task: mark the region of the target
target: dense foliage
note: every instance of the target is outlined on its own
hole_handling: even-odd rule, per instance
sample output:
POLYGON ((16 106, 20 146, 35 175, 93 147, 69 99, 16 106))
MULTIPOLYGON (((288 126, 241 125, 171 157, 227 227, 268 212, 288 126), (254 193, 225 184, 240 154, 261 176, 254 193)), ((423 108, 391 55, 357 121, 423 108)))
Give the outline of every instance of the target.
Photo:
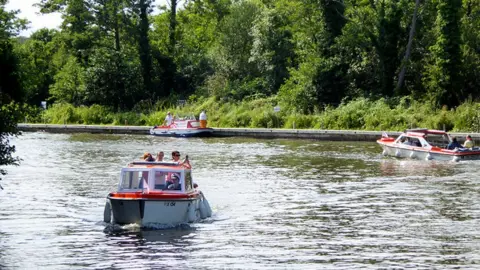
POLYGON ((480 94, 480 0, 439 0, 429 1, 385 0, 364 1, 356 0, 210 0, 183 1, 170 0, 166 6, 155 7, 152 0, 37 0, 42 13, 59 12, 63 15, 63 24, 59 30, 42 29, 15 44, 15 53, 19 59, 21 83, 27 103, 37 106, 42 101, 69 103, 75 106, 102 105, 114 112, 124 112, 145 108, 152 110, 174 104, 179 99, 187 100, 192 97, 215 97, 220 102, 241 102, 246 99, 274 97, 282 107, 290 112, 310 114, 362 97, 374 100, 385 98, 393 107, 402 97, 409 96, 440 109, 445 105, 452 109, 469 100, 478 101, 480 94))
MULTIPOLYGON (((13 49, 14 40, 12 39, 25 24, 25 21, 16 18, 17 12, 9 12, 5 10, 6 0, 0 0, 0 166, 13 164, 14 165, 18 163, 18 158, 14 157, 15 147, 9 144, 10 137, 18 134, 17 127, 17 123, 21 115, 21 110, 17 102, 22 102, 23 94, 20 86, 18 74, 19 72, 18 59, 13 49)), ((4 169, 0 169, 0 178, 7 173, 4 169)))
POLYGON ((409 128, 425 127, 458 131, 480 132, 480 104, 468 101, 454 109, 448 110, 445 106, 439 109, 428 103, 416 101, 409 97, 402 98, 395 105, 384 99, 374 101, 364 98, 359 98, 335 107, 328 106, 321 112, 314 114, 291 113, 282 109, 276 112, 272 109, 278 102, 277 98, 268 98, 246 99, 241 102, 217 102, 214 97, 206 99, 201 98, 195 102, 191 102, 184 106, 159 108, 150 112, 115 112, 106 107, 98 105, 76 107, 67 103, 58 103, 43 112, 39 118, 36 111, 31 112, 28 120, 34 122, 43 122, 55 124, 91 124, 114 125, 158 125, 162 123, 167 111, 171 111, 179 117, 193 115, 197 117, 202 110, 207 111, 209 126, 220 127, 280 128, 319 129, 333 129, 340 130, 344 129, 367 130, 403 130, 409 128))

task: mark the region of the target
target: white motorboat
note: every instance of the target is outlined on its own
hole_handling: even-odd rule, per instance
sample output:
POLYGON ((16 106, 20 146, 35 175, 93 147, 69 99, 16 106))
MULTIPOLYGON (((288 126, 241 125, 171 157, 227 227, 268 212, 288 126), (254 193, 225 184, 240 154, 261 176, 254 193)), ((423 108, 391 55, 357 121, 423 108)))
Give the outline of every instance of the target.
POLYGON ((410 129, 403 133, 396 139, 388 136, 384 136, 376 142, 383 147, 383 155, 407 158, 430 160, 445 160, 449 161, 472 160, 476 160, 480 159, 480 150, 478 147, 468 148, 459 147, 454 149, 447 149, 448 144, 452 142, 452 138, 447 132, 439 130, 419 129, 410 129))
POLYGON ((156 162, 137 161, 129 163, 125 168, 122 168, 117 191, 108 194, 104 214, 104 221, 116 224, 127 224, 136 223, 142 226, 149 226, 150 224, 173 225, 195 222, 211 216, 212 212, 208 202, 203 193, 198 190, 198 186, 192 182, 192 173, 190 165, 171 162, 156 162))
POLYGON ((150 129, 150 134, 158 136, 181 137, 203 137, 210 136, 213 132, 213 128, 201 128, 199 120, 191 119, 186 119, 184 120, 176 120, 168 126, 156 126, 150 129))

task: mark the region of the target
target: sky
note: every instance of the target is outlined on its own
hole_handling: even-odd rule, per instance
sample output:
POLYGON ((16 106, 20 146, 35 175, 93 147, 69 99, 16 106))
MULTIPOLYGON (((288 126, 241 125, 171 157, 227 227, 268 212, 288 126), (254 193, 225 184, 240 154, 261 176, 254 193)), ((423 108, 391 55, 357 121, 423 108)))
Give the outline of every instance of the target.
MULTIPOLYGON (((20 33, 21 36, 30 36, 34 32, 39 29, 44 28, 58 28, 62 21, 60 13, 48 14, 40 14, 39 8, 32 6, 36 3, 40 2, 40 0, 9 0, 6 6, 6 10, 20 10, 20 14, 18 15, 20 18, 24 18, 30 21, 29 29, 25 30, 20 33)), ((155 0, 155 5, 165 4, 168 0, 155 0)))

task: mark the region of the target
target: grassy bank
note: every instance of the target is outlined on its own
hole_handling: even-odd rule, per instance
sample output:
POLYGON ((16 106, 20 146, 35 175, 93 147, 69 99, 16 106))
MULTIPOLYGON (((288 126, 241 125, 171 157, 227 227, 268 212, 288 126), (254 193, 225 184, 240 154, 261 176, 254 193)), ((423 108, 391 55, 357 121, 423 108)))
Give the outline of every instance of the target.
POLYGON ((277 104, 277 100, 273 98, 249 100, 238 103, 223 102, 210 98, 191 102, 183 106, 143 109, 142 111, 117 113, 98 105, 87 107, 75 107, 70 104, 55 104, 44 111, 33 109, 26 110, 26 121, 32 123, 67 124, 137 125, 151 126, 161 124, 168 110, 179 116, 192 114, 198 117, 202 109, 207 111, 209 126, 214 127, 278 128, 319 129, 387 130, 400 131, 407 128, 422 127, 462 132, 480 132, 480 103, 468 102, 454 109, 444 107, 440 109, 432 107, 428 104, 418 102, 405 98, 397 102, 393 105, 383 99, 375 101, 364 99, 358 99, 334 108, 326 107, 324 111, 314 113, 310 115, 300 114, 281 107, 279 112, 274 112, 274 108, 277 104))

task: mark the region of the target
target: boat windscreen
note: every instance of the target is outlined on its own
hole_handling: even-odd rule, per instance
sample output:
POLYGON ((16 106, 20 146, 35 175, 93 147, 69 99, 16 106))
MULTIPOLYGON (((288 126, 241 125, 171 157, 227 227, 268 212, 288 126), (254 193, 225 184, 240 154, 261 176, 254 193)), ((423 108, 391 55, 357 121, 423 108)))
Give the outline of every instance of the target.
POLYGON ((190 171, 187 171, 185 175, 185 188, 186 190, 190 190, 193 189, 192 176, 190 171))
POLYGON ((446 148, 450 141, 448 136, 444 134, 428 134, 425 138, 430 145, 442 148, 446 148))
POLYGON ((125 171, 123 172, 122 173, 122 177, 121 182, 119 188, 120 190, 125 189, 143 189, 144 187, 144 183, 147 183, 149 174, 149 171, 125 171))

